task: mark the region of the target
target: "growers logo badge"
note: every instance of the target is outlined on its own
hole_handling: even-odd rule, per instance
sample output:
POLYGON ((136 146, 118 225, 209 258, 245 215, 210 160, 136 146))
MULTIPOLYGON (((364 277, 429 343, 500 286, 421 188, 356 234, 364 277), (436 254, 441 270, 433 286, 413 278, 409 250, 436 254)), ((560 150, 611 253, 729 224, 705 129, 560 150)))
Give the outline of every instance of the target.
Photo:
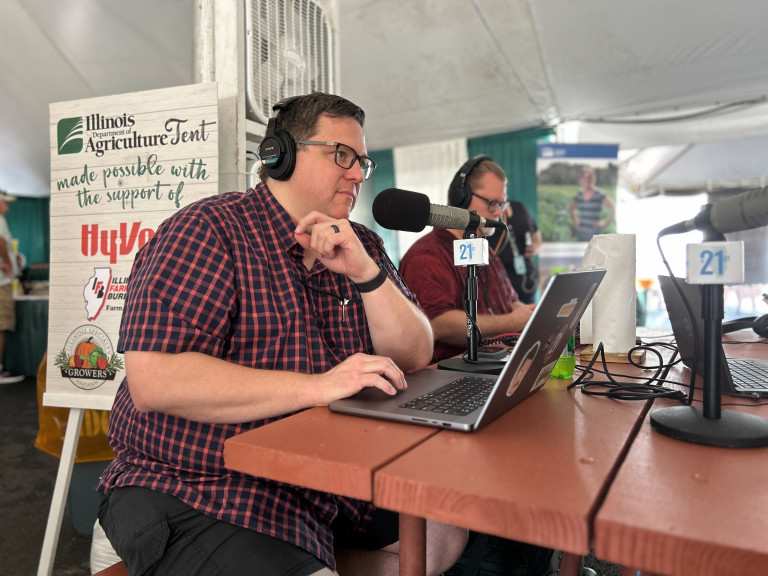
POLYGON ((60 155, 80 153, 83 149, 83 121, 82 117, 74 117, 72 118, 64 118, 58 121, 57 126, 57 132, 58 154, 60 155))
POLYGON ((91 325, 78 326, 67 338, 64 348, 56 357, 54 363, 61 371, 61 376, 67 378, 77 387, 86 390, 91 390, 99 387, 107 380, 114 380, 117 371, 124 368, 123 361, 115 354, 109 337, 100 327, 91 325))

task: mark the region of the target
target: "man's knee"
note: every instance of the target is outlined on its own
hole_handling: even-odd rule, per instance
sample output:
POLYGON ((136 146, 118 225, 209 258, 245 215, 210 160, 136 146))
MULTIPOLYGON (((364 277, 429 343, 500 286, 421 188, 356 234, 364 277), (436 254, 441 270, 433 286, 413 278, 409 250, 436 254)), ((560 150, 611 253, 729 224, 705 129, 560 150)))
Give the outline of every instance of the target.
POLYGON ((325 567, 325 568, 311 574, 310 576, 339 576, 337 572, 332 570, 329 568, 325 567))
POLYGON ((427 555, 426 562, 428 574, 441 574, 455 564, 465 549, 468 538, 469 530, 434 521, 427 520, 427 555))

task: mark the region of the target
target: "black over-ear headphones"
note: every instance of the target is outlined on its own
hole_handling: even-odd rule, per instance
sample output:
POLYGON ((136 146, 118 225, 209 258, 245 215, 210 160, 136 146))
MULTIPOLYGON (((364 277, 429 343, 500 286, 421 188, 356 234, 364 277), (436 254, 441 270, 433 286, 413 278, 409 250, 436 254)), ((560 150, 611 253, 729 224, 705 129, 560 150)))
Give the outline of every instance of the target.
POLYGON ((725 322, 722 325, 722 333, 724 334, 744 329, 750 328, 758 335, 764 338, 768 338, 768 314, 757 317, 748 317, 725 322))
POLYGON ((449 205, 460 208, 467 208, 471 202, 472 194, 467 182, 470 174, 479 163, 485 160, 492 160, 489 156, 478 155, 465 162, 454 177, 449 187, 448 194, 449 205))
POLYGON ((288 107, 301 96, 295 96, 281 100, 272 107, 276 115, 269 120, 265 136, 259 147, 259 157, 261 162, 266 168, 267 175, 276 180, 285 180, 289 179, 295 167, 296 155, 296 146, 293 138, 289 133, 281 129, 277 129, 277 114, 280 110, 288 107))

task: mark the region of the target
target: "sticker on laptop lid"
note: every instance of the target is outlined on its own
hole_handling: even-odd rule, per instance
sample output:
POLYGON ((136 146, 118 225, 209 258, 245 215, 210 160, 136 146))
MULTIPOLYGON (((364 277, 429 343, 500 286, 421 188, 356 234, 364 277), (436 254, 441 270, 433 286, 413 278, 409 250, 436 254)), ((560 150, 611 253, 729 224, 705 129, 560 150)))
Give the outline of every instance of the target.
POLYGON ((534 360, 540 348, 540 342, 536 341, 524 354, 524 358, 520 363, 517 370, 508 387, 506 394, 509 398, 515 392, 522 382, 534 360))
POLYGON ((561 306, 558 312, 557 317, 570 317, 579 301, 575 298, 573 298, 567 303, 561 306))

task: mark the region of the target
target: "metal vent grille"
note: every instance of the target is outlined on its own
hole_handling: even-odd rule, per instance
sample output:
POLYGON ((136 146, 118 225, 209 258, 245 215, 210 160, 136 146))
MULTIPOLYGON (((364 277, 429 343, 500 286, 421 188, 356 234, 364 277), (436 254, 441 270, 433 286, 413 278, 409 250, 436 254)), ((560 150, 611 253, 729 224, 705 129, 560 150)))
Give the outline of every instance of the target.
POLYGON ((334 93, 333 36, 331 25, 322 8, 315 0, 246 0, 246 112, 249 119, 266 125, 272 113, 271 106, 283 98, 318 91, 334 93))

